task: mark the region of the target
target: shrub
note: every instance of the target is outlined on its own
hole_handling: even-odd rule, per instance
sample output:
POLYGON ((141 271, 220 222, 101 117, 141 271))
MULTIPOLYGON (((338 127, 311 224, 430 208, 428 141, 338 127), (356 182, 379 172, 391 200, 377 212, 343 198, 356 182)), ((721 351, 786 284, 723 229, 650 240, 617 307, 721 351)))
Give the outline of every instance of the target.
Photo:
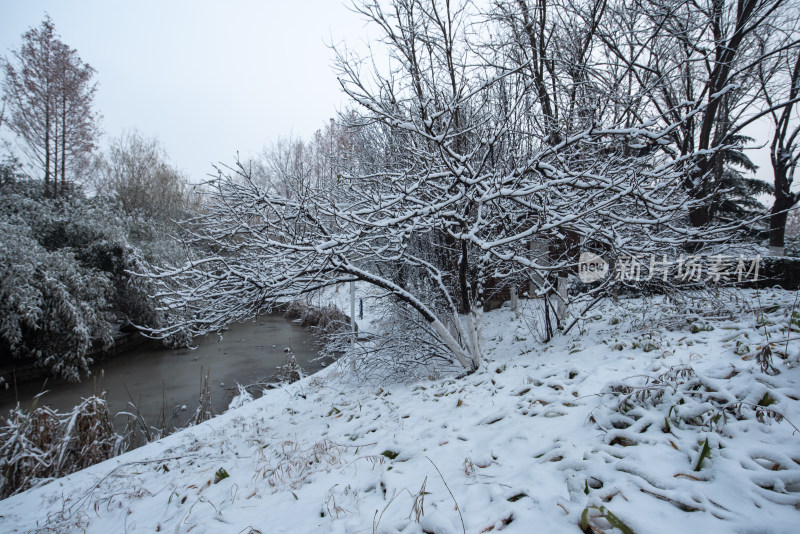
POLYGON ((111 280, 105 273, 84 269, 70 250, 48 251, 33 239, 27 227, 0 222, 0 326, 0 335, 12 356, 19 358, 30 358, 39 366, 46 368, 53 374, 77 381, 82 373, 87 372, 91 359, 86 357, 95 343, 107 348, 112 342, 112 325, 109 310, 109 297, 112 292, 111 280))
POLYGON ((69 413, 61 414, 47 407, 34 407, 29 411, 23 410, 18 404, 0 424, 0 498, 4 498, 55 478, 63 476, 115 456, 124 452, 124 438, 113 430, 105 398, 105 393, 85 399, 69 413))
POLYGON ((348 375, 358 381, 377 385, 392 382, 401 382, 439 376, 444 373, 457 374, 464 370, 452 359, 450 352, 431 327, 412 310, 402 303, 387 300, 382 303, 382 316, 374 325, 374 331, 360 332, 354 341, 348 328, 328 338, 324 351, 330 356, 341 355, 339 362, 342 369, 348 371, 348 375))
POLYGON ((350 331, 350 319, 347 315, 334 305, 330 304, 321 307, 317 307, 305 301, 298 300, 291 303, 285 313, 285 317, 292 320, 299 325, 305 328, 312 328, 316 329, 321 333, 323 337, 335 335, 340 332, 350 331))
MULTIPOLYGON (((78 191, 68 198, 46 199, 39 181, 17 180, 0 186, 0 350, 14 358, 26 359, 53 375, 76 381, 89 372, 92 355, 109 348, 120 333, 119 324, 134 330, 131 325, 158 326, 168 319, 156 310, 148 280, 130 274, 145 271, 147 262, 174 261, 182 252, 165 229, 138 216, 126 216, 110 204, 99 199, 88 199, 78 191)), ((167 341, 174 345, 186 341, 182 336, 167 341)))

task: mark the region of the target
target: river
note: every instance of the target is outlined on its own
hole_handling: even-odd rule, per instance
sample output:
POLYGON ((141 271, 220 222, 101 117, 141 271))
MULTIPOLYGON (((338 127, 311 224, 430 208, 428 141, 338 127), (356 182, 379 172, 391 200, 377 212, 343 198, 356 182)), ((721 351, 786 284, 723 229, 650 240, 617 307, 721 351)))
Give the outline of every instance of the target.
MULTIPOLYGON (((317 359, 318 347, 310 333, 278 315, 261 316, 254 322, 231 325, 221 340, 215 335, 198 340, 196 349, 136 348, 93 365, 91 377, 83 379, 81 383, 48 380, 45 393, 38 402, 60 411, 69 411, 94 391, 106 391, 109 409, 112 415, 121 412, 132 412, 131 396, 148 425, 156 425, 162 410, 162 404, 166 407, 167 429, 184 426, 193 416, 198 404, 201 387, 201 370, 210 371, 211 398, 214 411, 218 414, 224 411, 238 391, 236 384, 248 385, 270 377, 286 358, 285 349, 290 346, 298 363, 306 374, 319 370, 326 363, 317 359)), ((42 381, 24 383, 0 392, 0 414, 4 415, 20 401, 23 408, 30 407, 35 395, 42 391, 42 381)), ((115 419, 115 428, 124 428, 126 422, 122 415, 115 419)))

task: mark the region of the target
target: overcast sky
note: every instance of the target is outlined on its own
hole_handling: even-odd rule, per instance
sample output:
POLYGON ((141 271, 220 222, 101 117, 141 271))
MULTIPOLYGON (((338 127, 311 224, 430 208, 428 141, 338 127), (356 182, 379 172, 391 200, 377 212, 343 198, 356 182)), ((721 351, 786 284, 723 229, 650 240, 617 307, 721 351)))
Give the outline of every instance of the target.
MULTIPOLYGON (((136 128, 144 135, 157 137, 165 146, 173 162, 195 182, 202 180, 216 162, 233 163, 238 150, 243 159, 258 153, 266 145, 282 136, 309 137, 346 104, 331 67, 333 56, 329 43, 344 44, 362 51, 369 32, 363 20, 347 8, 350 0, 226 0, 140 0, 124 2, 105 0, 0 0, 0 53, 7 56, 20 45, 22 34, 31 26, 38 26, 48 12, 64 42, 77 49, 81 57, 97 70, 96 108, 103 116, 102 126, 106 136, 118 136, 125 129, 136 128)), ((772 181, 768 150, 750 151, 751 158, 761 167, 757 176, 772 181)), ((748 131, 761 145, 769 139, 769 127, 762 124, 748 131)))
POLYGON ((21 35, 49 14, 63 41, 77 50, 80 56, 97 70, 98 90, 94 106, 103 115, 102 126, 106 136, 118 136, 124 129, 135 128, 145 135, 159 138, 175 164, 197 182, 213 170, 212 163, 234 161, 237 149, 243 157, 254 154, 271 141, 290 134, 306 137, 324 125, 345 103, 330 65, 334 55, 327 45, 346 41, 349 46, 365 42, 367 31, 363 21, 339 0, 232 0, 220 1, 180 0, 92 1, 0 0, 0 53, 7 56, 21 44, 21 35))

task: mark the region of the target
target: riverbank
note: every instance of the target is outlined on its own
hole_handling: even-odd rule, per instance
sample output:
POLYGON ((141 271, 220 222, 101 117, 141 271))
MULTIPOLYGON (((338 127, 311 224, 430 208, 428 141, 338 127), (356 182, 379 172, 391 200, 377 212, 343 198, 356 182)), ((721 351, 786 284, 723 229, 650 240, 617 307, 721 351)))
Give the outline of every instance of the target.
POLYGON ((147 421, 155 422, 163 408, 168 414, 167 427, 184 426, 196 407, 201 385, 201 369, 204 375, 211 369, 211 380, 213 408, 218 413, 225 410, 232 397, 238 393, 237 383, 243 385, 266 382, 286 357, 285 349, 291 346, 300 365, 309 373, 321 368, 321 362, 316 362, 318 345, 310 333, 280 316, 265 316, 256 321, 232 326, 220 340, 216 335, 197 340, 195 349, 167 349, 160 347, 144 346, 131 352, 102 361, 92 366, 92 376, 77 383, 49 379, 18 384, 0 393, 0 409, 4 415, 19 399, 24 409, 29 406, 33 397, 45 389, 49 392, 39 400, 38 406, 47 405, 66 412, 79 403, 81 398, 105 390, 109 392, 109 407, 112 413, 132 410, 130 402, 136 403, 147 421))
MULTIPOLYGON (((350 317, 334 306, 315 306, 302 300, 298 301, 279 303, 272 306, 269 313, 258 317, 281 316, 303 328, 314 328, 320 343, 326 332, 342 328, 349 329, 350 317)), ((132 351, 147 352, 162 350, 171 350, 163 346, 160 340, 147 337, 137 330, 125 331, 120 330, 114 337, 114 343, 108 348, 97 348, 88 355, 94 362, 91 366, 94 375, 105 364, 114 364, 117 358, 129 356, 132 351)), ((41 384, 46 380, 50 383, 68 383, 65 379, 52 376, 47 369, 37 367, 32 359, 15 359, 6 352, 0 352, 0 386, 8 385, 8 388, 31 383, 41 384)), ((195 339, 193 343, 198 344, 203 339, 195 339)), ((91 380, 93 376, 83 377, 83 380, 91 380)))
POLYGON ((282 314, 263 315, 251 322, 233 324, 220 336, 214 335, 196 339, 193 349, 165 349, 152 339, 146 346, 94 364, 91 369, 91 379, 78 383, 48 378, 17 383, 0 394, 0 499, 47 480, 55 479, 211 418, 247 400, 260 397, 263 391, 278 383, 294 381, 335 361, 318 353, 326 336, 342 329, 350 330, 348 317, 334 306, 318 307, 299 301, 281 307, 282 314))
MULTIPOLYGON (((62 378, 54 378, 47 369, 36 366, 32 359, 15 359, 9 353, 4 353, 0 359, 0 385, 8 384, 10 388, 17 384, 23 384, 31 382, 41 382, 47 379, 51 381, 67 381, 62 378)), ((154 340, 146 337, 137 332, 120 332, 114 338, 114 342, 111 347, 104 349, 98 348, 86 356, 95 360, 95 365, 124 354, 132 350, 147 348, 154 349, 161 345, 160 341, 154 340)))
POLYGON ((740 306, 733 318, 666 314, 669 303, 639 300, 601 306, 578 328, 581 332, 540 345, 524 321, 506 308, 486 314, 487 360, 472 376, 376 386, 360 385, 345 366, 336 365, 207 422, 0 503, 4 531, 111 532, 326 532, 443 533, 504 531, 513 532, 600 532, 623 526, 634 532, 794 532, 800 514, 800 435, 793 426, 800 421, 800 342, 793 340, 792 292, 746 291, 748 310, 740 306), (772 370, 757 363, 767 342, 773 342, 772 370))
MULTIPOLYGON (((170 349, 162 346, 161 342, 136 332, 121 334, 110 348, 92 355, 95 361, 90 368, 91 374, 78 383, 52 376, 25 360, 7 359, 0 370, 0 408, 0 414, 4 414, 19 402, 26 408, 37 394, 48 391, 38 404, 68 411, 85 397, 111 389, 122 402, 110 405, 112 413, 128 408, 129 401, 136 403, 143 393, 146 398, 161 397, 162 390, 143 392, 139 388, 152 382, 166 391, 165 378, 189 373, 192 377, 191 383, 180 386, 190 388, 192 397, 197 394, 201 368, 214 368, 214 382, 220 384, 215 396, 214 410, 220 414, 238 392, 237 385, 250 386, 266 385, 277 367, 282 364, 288 348, 292 351, 304 374, 312 373, 334 360, 318 358, 318 349, 323 346, 325 336, 343 330, 350 330, 350 317, 334 305, 314 305, 304 300, 274 304, 268 314, 262 315, 252 321, 231 326, 220 336, 213 334, 193 340, 193 348, 170 349), (276 318, 309 332, 308 336, 280 336, 273 324, 276 318), (109 374, 128 374, 128 383, 118 380, 111 384, 106 383, 109 374), (181 363, 182 369, 169 369, 170 363, 181 363), (214 354, 209 353, 209 344, 216 344, 214 354), (126 394, 129 385, 134 398, 126 394), (241 366, 236 359, 246 360, 241 366), (137 376, 141 367, 144 376, 137 376), (227 369, 222 375, 218 368, 227 369), (216 354, 218 361, 210 358, 216 354)), ((171 384, 171 398, 168 404, 165 391, 163 409, 174 412, 176 400, 178 409, 189 401, 185 398, 178 399, 171 384)), ((163 407, 158 403, 153 410, 143 411, 153 419, 163 407)))

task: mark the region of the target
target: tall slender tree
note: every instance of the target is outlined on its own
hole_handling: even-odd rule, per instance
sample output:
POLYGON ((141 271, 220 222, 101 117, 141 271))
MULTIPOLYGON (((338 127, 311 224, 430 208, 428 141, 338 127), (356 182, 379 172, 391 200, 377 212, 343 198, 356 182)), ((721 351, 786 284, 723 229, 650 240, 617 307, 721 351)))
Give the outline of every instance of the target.
POLYGON ((61 41, 50 18, 46 17, 38 28, 32 28, 23 34, 20 48, 12 52, 12 60, 2 60, 3 84, 8 116, 5 122, 10 130, 17 135, 23 152, 31 164, 40 171, 45 183, 46 196, 56 196, 66 191, 68 182, 75 180, 99 136, 99 116, 92 108, 97 85, 93 81, 94 69, 80 58, 76 51, 61 41))

